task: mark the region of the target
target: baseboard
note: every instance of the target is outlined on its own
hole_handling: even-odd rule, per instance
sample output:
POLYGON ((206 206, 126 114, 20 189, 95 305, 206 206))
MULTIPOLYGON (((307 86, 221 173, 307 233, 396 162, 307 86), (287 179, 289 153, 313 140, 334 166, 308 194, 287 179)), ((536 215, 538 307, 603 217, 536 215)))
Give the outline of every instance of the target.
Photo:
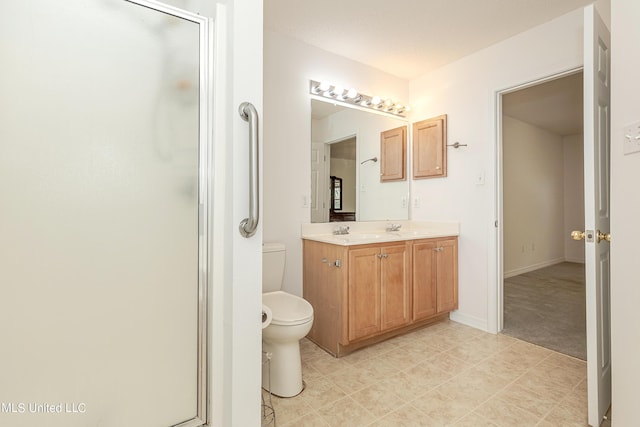
POLYGON ((504 279, 508 278, 540 269, 564 262, 567 260, 563 257, 564 258, 559 258, 542 262, 528 266, 519 268, 512 270, 504 272, 504 279))
POLYGON ((565 258, 565 261, 568 262, 576 263, 585 264, 585 259, 583 258, 565 258))
POLYGON ((450 320, 481 330, 487 332, 488 330, 487 324, 487 320, 463 313, 459 311, 455 311, 450 313, 450 320))

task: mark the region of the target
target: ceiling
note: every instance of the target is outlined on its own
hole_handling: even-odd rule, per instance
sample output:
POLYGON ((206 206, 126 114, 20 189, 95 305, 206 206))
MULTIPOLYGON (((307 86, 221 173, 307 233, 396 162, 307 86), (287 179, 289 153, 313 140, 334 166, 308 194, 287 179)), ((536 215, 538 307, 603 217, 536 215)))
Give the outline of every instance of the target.
POLYGON ((560 136, 574 135, 583 132, 583 74, 580 72, 575 74, 506 94, 502 98, 504 114, 549 131, 560 136))
POLYGON ((349 58, 404 79, 412 79, 568 12, 592 3, 592 0, 353 0, 266 0, 264 4, 264 26, 266 30, 278 32, 335 54, 349 58))

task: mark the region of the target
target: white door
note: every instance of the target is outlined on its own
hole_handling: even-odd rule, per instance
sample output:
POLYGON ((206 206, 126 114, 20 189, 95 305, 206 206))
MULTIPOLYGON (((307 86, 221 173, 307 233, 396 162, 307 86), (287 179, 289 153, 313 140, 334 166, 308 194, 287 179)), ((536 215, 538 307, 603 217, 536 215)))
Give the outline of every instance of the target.
POLYGON ((311 179, 312 194, 311 195, 311 222, 328 222, 328 196, 330 191, 327 170, 328 148, 328 144, 312 142, 311 167, 312 174, 311 179))
POLYGON ((584 137, 585 229, 587 345, 588 409, 588 421, 591 426, 599 426, 611 402, 610 312, 610 244, 604 237, 609 233, 610 217, 609 200, 610 168, 610 33, 592 5, 585 9, 584 72, 584 137))
POLYGON ((103 426, 200 426, 206 422, 207 394, 207 282, 208 149, 207 108, 208 21, 202 17, 146 1, 69 0, 62 2, 34 0, 1 2, 0 15, 0 241, 0 425, 68 427, 103 426))

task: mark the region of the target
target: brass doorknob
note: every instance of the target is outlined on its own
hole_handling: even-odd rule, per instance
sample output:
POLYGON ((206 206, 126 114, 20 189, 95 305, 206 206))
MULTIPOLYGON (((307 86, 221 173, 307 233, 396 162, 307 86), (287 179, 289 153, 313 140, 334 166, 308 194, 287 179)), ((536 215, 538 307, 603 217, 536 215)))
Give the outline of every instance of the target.
POLYGON ((583 240, 585 237, 585 232, 576 230, 571 232, 571 238, 574 240, 578 240, 576 241, 583 240))
POLYGON ((611 242, 611 237, 610 233, 603 233, 599 230, 598 229, 597 234, 598 243, 602 240, 607 240, 605 241, 611 242))

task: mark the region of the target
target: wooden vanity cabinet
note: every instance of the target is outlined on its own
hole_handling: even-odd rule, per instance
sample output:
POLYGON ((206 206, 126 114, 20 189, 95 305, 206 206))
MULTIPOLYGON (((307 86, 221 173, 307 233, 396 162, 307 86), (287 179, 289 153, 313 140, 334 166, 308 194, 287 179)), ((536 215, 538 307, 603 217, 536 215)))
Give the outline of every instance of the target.
POLYGON ((458 308, 457 245, 457 238, 452 237, 443 239, 435 239, 417 240, 413 242, 412 253, 413 267, 412 272, 413 306, 412 312, 414 321, 425 319, 438 314, 449 312, 458 308))
POLYGON ((399 244, 387 245, 369 245, 365 247, 350 249, 348 257, 348 321, 349 329, 348 338, 350 342, 385 331, 409 323, 411 319, 409 310, 410 294, 408 273, 409 269, 409 252, 408 245, 403 242, 399 244))
POLYGON ((311 240, 303 240, 303 297, 314 307, 314 322, 308 338, 337 357, 359 348, 424 325, 448 317, 448 312, 457 308, 457 237, 346 246, 335 245, 311 240))

